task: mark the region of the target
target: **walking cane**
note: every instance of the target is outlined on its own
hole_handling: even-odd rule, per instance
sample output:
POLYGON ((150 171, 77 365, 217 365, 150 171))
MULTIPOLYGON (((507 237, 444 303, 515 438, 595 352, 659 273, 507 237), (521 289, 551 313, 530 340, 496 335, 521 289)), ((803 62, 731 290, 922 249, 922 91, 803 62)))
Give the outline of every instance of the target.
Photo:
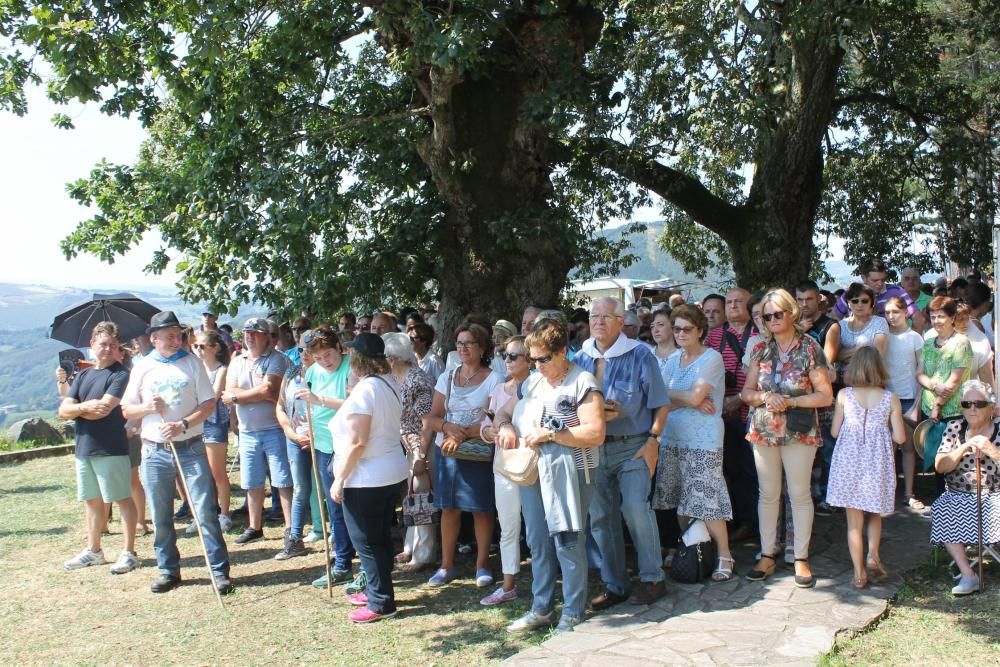
POLYGON ((976 478, 977 500, 977 531, 978 553, 978 566, 979 592, 983 593, 983 522, 981 492, 981 460, 977 449, 976 464, 976 478))
MULTIPOLYGON (((325 508, 328 490, 323 489, 316 458, 311 402, 306 401, 308 430, 310 439, 310 446, 314 483, 317 493, 322 529, 327 579, 328 597, 333 598, 333 585, 330 561, 330 548, 327 527, 327 520, 325 508)), ((307 386, 312 392, 311 382, 307 382, 307 386)))
POLYGON ((215 575, 211 567, 201 524, 198 515, 197 509, 194 505, 178 455, 172 441, 168 441, 167 444, 171 452, 186 495, 190 502, 192 518, 196 527, 202 551, 210 577, 211 585, 219 604, 222 609, 225 609, 218 587, 216 586, 215 575))

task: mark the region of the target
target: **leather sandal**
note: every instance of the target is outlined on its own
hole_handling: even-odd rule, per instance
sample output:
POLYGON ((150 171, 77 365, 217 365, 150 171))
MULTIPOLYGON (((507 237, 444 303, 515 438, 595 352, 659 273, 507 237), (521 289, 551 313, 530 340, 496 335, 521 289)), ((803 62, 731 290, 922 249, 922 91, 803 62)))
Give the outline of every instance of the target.
POLYGON ((855 590, 861 590, 865 589, 868 585, 868 581, 867 577, 855 577, 853 581, 853 586, 855 590))
MULTIPOLYGON (((806 576, 802 576, 795 574, 794 581, 796 586, 802 588, 811 588, 815 586, 816 578, 813 574, 806 576)), ((803 562, 808 564, 808 558, 796 558, 794 562, 803 562)))
POLYGON ((735 560, 730 557, 720 557, 718 559, 718 564, 711 577, 714 582, 723 582, 731 580, 733 577, 733 572, 735 565, 735 560), (728 563, 728 567, 724 567, 724 563, 728 563))
POLYGON ((879 583, 888 577, 888 573, 881 561, 866 561, 866 570, 868 575, 868 579, 874 583, 879 583))
POLYGON ((760 559, 762 560, 766 559, 771 561, 773 565, 769 570, 751 569, 744 578, 749 581, 765 581, 769 576, 773 575, 776 569, 776 556, 767 554, 761 554, 760 559))

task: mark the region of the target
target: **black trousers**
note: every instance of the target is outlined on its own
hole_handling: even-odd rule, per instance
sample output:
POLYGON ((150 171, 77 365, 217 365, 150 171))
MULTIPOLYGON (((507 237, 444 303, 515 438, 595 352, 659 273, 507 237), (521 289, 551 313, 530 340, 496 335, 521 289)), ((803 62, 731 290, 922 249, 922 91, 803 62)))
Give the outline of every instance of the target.
POLYGON ((391 573, 393 566, 392 518, 398 501, 400 484, 393 484, 388 486, 378 487, 345 488, 342 506, 348 532, 361 561, 361 565, 368 578, 368 584, 365 592, 368 599, 367 609, 379 614, 388 614, 396 611, 391 573))
POLYGON ((742 419, 724 421, 725 428, 723 446, 723 471, 727 484, 734 515, 734 523, 756 529, 757 525, 757 508, 759 491, 757 475, 752 446, 745 438, 746 432, 746 424, 742 419))

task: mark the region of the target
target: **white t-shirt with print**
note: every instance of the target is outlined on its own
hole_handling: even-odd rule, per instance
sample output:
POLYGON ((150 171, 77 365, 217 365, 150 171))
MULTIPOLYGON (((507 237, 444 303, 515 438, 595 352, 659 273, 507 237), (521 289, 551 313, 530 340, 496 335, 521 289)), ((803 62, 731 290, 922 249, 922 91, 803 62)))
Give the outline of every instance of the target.
MULTIPOLYGON (((159 428, 164 422, 176 422, 191 415, 203 402, 215 400, 215 392, 202 362, 194 354, 189 354, 178 360, 171 362, 158 361, 149 356, 144 357, 135 364, 131 372, 129 382, 122 400, 123 405, 143 405, 157 395, 167 403, 163 414, 155 413, 143 416, 141 427, 141 438, 157 442, 165 442, 159 428)), ((202 423, 194 424, 184 433, 177 436, 178 440, 186 440, 203 433, 202 423)))

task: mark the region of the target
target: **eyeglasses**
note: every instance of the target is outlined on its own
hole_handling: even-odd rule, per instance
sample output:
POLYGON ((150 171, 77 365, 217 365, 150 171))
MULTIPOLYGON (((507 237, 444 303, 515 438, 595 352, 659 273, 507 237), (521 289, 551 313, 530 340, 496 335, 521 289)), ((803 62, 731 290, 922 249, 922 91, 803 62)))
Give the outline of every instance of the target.
POLYGON ((505 352, 500 355, 504 361, 509 361, 513 362, 523 357, 526 357, 527 355, 523 353, 511 353, 505 352))
POLYGON ((470 348, 478 345, 478 343, 474 341, 456 341, 456 348, 470 348))
POLYGON ((772 321, 772 319, 781 321, 780 320, 784 319, 785 314, 784 310, 771 313, 765 313, 761 315, 762 319, 766 322, 772 321))
POLYGON ((531 362, 537 364, 546 364, 552 361, 553 356, 552 354, 540 357, 533 357, 528 354, 527 359, 531 362))
POLYGON ((608 322, 612 320, 617 319, 622 316, 604 314, 589 314, 589 321, 597 321, 608 322))
POLYGON ((865 298, 860 298, 856 298, 850 299, 850 303, 856 305, 870 305, 872 300, 865 298))
POLYGON ((992 404, 986 400, 975 400, 973 401, 961 401, 960 404, 963 409, 970 409, 974 407, 978 409, 982 409, 986 408, 992 404))
POLYGON ((673 326, 672 330, 675 335, 680 334, 688 334, 692 332, 696 327, 692 326, 673 326))

